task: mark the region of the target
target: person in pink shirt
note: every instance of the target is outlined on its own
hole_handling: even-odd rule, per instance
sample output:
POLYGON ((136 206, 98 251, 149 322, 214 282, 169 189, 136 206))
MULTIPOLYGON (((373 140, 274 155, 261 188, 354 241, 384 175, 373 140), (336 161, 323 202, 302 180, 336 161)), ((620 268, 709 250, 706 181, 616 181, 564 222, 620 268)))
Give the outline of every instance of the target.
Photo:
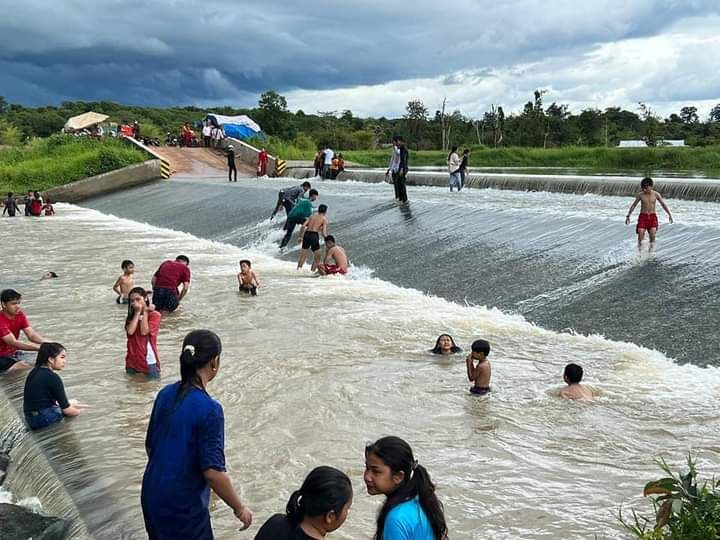
POLYGON ((157 343, 157 337, 160 327, 161 315, 147 299, 148 293, 141 287, 135 287, 130 291, 129 296, 128 314, 125 325, 127 337, 127 352, 125 362, 127 375, 143 374, 150 378, 160 378, 160 367, 157 343))
POLYGON ((0 304, 2 308, 0 312, 0 373, 31 367, 31 365, 21 361, 19 351, 39 351, 39 346, 44 340, 42 336, 33 329, 21 308, 21 294, 12 289, 5 289, 0 294, 0 304), (30 342, 24 342, 19 340, 21 330, 30 342))
POLYGON ((268 154, 264 147, 262 148, 258 155, 257 176, 265 176, 267 173, 268 154))
POLYGON ((176 310, 180 302, 186 295, 189 290, 191 277, 191 273, 189 267, 189 258, 184 255, 178 255, 174 261, 169 260, 162 263, 153 276, 151 281, 153 289, 153 301, 155 308, 159 311, 165 310, 169 312, 176 310))

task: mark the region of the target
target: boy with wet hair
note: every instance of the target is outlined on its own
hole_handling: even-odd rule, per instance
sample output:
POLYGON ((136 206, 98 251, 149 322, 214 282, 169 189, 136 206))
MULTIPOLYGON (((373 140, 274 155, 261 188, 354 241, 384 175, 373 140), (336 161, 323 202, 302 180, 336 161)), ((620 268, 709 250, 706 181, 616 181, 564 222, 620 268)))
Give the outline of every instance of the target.
POLYGON ((0 373, 33 367, 28 363, 24 362, 19 352, 35 352, 39 350, 39 346, 45 341, 43 337, 31 327, 29 322, 21 308, 22 294, 12 289, 6 289, 0 292, 0 373), (25 334, 28 341, 20 341, 20 332, 25 334))
POLYGON ((118 295, 116 301, 117 304, 127 304, 130 290, 134 287, 134 263, 130 260, 122 260, 121 267, 124 273, 118 277, 113 287, 113 291, 118 295))
POLYGON ((251 268, 251 260, 240 260, 239 263, 241 271, 237 275, 240 292, 245 292, 255 296, 257 295, 257 290, 260 286, 256 273, 251 268))
POLYGON ((488 394, 491 390, 490 386, 491 374, 491 367, 488 358, 490 351, 490 345, 488 341, 482 339, 478 339, 472 343, 471 352, 466 358, 466 363, 468 379, 475 384, 469 389, 472 394, 481 396, 488 394))
POLYGON ((560 391, 560 398, 584 401, 592 401, 594 396, 591 390, 587 386, 580 384, 583 377, 583 368, 577 364, 571 363, 565 366, 563 378, 565 382, 568 386, 564 388, 560 391))
POLYGON ((318 212, 308 218, 301 227, 300 236, 302 244, 298 262, 297 269, 301 269, 305 263, 308 253, 308 249, 312 250, 313 254, 313 260, 311 268, 313 272, 317 270, 321 262, 320 249, 320 233, 324 239, 327 235, 327 229, 328 221, 326 216, 327 207, 324 203, 318 206, 318 212))
POLYGON ((655 246, 656 233, 659 226, 656 211, 656 201, 660 204, 668 216, 670 224, 674 222, 670 211, 660 193, 653 190, 653 180, 649 177, 645 177, 641 182, 641 187, 642 191, 636 195, 635 199, 631 205, 625 220, 626 225, 629 224, 630 218, 636 206, 641 202, 641 212, 639 216, 636 228, 636 232, 638 237, 638 249, 640 249, 645 235, 646 230, 649 235, 649 249, 652 250, 655 246))

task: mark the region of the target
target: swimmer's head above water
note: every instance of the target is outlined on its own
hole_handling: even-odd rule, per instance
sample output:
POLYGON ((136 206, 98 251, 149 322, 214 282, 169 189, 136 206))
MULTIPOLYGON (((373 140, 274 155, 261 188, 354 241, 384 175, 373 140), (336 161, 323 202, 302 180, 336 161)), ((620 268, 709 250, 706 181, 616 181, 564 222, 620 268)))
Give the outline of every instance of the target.
POLYGON ((568 384, 577 384, 581 382, 584 374, 583 368, 577 364, 571 363, 565 366, 563 380, 568 384))
POLYGON ((448 355, 457 353, 462 352, 462 349, 455 343, 453 338, 448 334, 441 334, 437 339, 434 348, 430 352, 434 354, 448 355))

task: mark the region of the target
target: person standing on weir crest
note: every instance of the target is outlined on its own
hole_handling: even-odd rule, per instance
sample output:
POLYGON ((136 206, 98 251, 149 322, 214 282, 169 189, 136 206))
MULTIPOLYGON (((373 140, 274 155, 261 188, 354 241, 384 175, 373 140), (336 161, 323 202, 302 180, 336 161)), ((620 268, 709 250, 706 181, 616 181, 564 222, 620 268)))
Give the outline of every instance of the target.
POLYGON ((397 141, 399 148, 399 163, 397 179, 395 181, 397 188, 398 200, 403 203, 408 201, 406 185, 406 179, 408 172, 409 153, 405 141, 402 137, 398 136, 397 141))
POLYGON ((327 145, 324 151, 324 157, 322 173, 322 179, 330 179, 330 173, 333 157, 334 159, 334 151, 327 145))
POLYGON ((263 147, 258 155, 257 176, 265 176, 267 173, 268 154, 264 147, 263 147))
POLYGON ((235 154, 234 147, 232 144, 227 147, 228 172, 228 181, 231 182, 233 181, 237 182, 237 171, 235 161, 235 154), (233 179, 233 171, 234 173, 234 181, 233 179))
POLYGON ((385 174, 386 178, 390 175, 392 184, 393 184, 395 199, 399 201, 399 197, 397 179, 400 162, 400 149, 397 140, 398 136, 393 136, 392 143, 392 151, 389 163, 388 168, 385 174))

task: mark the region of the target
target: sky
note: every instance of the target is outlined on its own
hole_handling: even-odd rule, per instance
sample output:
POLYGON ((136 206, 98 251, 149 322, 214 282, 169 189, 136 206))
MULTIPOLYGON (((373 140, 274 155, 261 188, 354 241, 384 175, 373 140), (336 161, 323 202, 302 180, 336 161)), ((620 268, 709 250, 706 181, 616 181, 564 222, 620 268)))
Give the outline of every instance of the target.
POLYGON ((290 1, 206 0, 195 2, 183 0, 59 0, 0 0, 0 93, 10 102, 31 106, 55 105, 67 100, 112 101, 136 105, 256 106, 260 93, 272 88, 287 98, 289 109, 310 112, 351 110, 357 116, 401 117, 408 100, 421 99, 432 114, 446 98, 447 108, 477 119, 494 104, 502 106, 507 113, 520 110, 536 89, 546 90, 545 103, 569 104, 571 111, 619 106, 636 112, 640 100, 664 117, 686 105, 697 106, 702 117, 720 100, 720 0, 477 0, 392 2, 388 0, 290 1))

